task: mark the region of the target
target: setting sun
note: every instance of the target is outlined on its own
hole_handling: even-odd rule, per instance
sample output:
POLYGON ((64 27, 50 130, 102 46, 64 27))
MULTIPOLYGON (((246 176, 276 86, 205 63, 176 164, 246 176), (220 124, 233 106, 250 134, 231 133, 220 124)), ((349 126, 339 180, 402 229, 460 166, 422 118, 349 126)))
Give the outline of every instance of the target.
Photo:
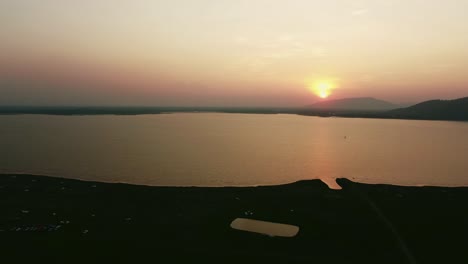
POLYGON ((310 87, 310 89, 314 94, 323 99, 327 98, 331 95, 332 91, 335 87, 335 86, 334 82, 327 80, 321 80, 319 81, 315 81, 310 87))
POLYGON ((317 84, 316 88, 316 92, 318 96, 322 98, 326 98, 330 95, 331 91, 331 87, 330 83, 325 82, 321 82, 317 84))

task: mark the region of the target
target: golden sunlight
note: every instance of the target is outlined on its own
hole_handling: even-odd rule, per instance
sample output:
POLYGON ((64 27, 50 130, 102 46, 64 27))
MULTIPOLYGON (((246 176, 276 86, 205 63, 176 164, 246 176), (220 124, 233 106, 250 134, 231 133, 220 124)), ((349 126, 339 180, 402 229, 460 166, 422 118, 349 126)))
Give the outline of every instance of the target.
POLYGON ((321 80, 314 82, 313 85, 309 86, 310 89, 314 94, 323 99, 327 98, 331 95, 332 91, 335 87, 335 85, 332 81, 326 80, 321 80))
POLYGON ((329 83, 325 82, 320 82, 316 87, 316 92, 318 96, 322 98, 326 98, 330 95, 331 91, 331 85, 329 83))

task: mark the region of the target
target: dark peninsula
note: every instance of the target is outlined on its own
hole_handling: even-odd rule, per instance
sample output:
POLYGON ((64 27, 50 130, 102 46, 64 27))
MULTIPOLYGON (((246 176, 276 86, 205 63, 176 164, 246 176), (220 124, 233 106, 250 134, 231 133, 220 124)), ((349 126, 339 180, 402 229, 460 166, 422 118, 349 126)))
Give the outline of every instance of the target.
POLYGON ((343 190, 332 190, 319 180, 303 181, 279 186, 203 188, 199 187, 158 187, 92 182, 28 175, 0 175, 0 233, 2 260, 6 263, 78 263, 148 262, 161 263, 380 263, 462 263, 468 261, 468 188, 412 187, 360 184, 343 178, 336 181, 342 186, 343 190), (299 234, 292 238, 271 237, 232 229, 229 223, 239 217, 290 224, 301 227, 299 234))

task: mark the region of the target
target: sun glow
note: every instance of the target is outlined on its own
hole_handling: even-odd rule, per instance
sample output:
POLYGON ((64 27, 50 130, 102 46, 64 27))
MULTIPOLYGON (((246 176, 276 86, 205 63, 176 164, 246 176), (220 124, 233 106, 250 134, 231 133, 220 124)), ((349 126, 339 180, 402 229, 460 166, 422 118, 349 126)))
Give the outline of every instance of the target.
POLYGON ((327 98, 331 95, 332 91, 335 87, 335 85, 332 81, 324 80, 314 82, 311 86, 310 84, 310 89, 314 94, 323 99, 327 98))
POLYGON ((322 82, 317 85, 316 90, 317 95, 322 98, 327 98, 331 93, 331 86, 330 84, 325 82, 322 82))

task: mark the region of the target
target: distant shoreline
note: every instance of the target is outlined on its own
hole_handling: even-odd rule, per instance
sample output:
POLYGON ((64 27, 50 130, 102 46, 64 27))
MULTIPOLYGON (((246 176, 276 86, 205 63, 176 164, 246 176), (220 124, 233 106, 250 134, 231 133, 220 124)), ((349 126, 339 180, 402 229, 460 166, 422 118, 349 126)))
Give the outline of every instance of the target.
POLYGON ((44 115, 67 116, 88 116, 105 115, 128 116, 162 114, 193 113, 210 113, 243 114, 289 114, 305 116, 328 117, 354 118, 389 119, 412 120, 443 121, 468 121, 468 119, 461 118, 429 118, 406 116, 397 116, 388 111, 351 111, 339 110, 335 111, 327 110, 319 110, 304 108, 230 108, 208 107, 124 107, 0 107, 0 115, 44 115))
POLYGON ((365 108, 366 103, 383 103, 378 100, 371 98, 353 98, 340 100, 324 101, 324 108, 304 107, 173 107, 139 106, 0 106, 0 115, 29 114, 64 115, 134 115, 151 114, 174 113, 189 113, 204 112, 258 114, 294 114, 308 116, 331 117, 359 118, 396 119, 419 120, 462 121, 468 121, 468 97, 451 100, 431 100, 407 107, 388 110, 378 110, 375 107, 365 108))

